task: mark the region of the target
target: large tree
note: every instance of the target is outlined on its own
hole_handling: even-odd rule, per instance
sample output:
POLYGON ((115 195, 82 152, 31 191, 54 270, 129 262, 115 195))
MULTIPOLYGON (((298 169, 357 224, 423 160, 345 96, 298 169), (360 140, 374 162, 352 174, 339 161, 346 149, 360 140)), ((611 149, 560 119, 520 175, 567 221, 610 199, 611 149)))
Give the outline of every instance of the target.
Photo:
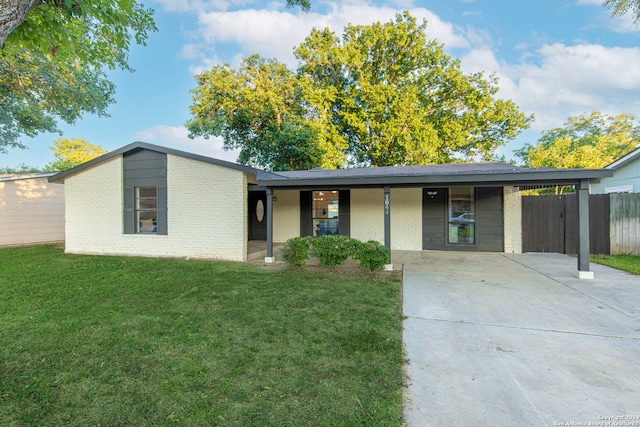
POLYGON ((107 106, 114 102, 114 86, 107 78, 105 69, 118 69, 132 70, 128 63, 128 52, 132 42, 144 45, 150 32, 156 31, 151 9, 147 9, 137 0, 112 0, 107 2, 100 0, 0 0, 0 122, 0 153, 8 147, 23 147, 19 139, 24 135, 33 136, 41 132, 56 132, 58 119, 71 124, 85 113, 107 115, 107 106))
MULTIPOLYGON (((281 168, 281 164, 265 161, 272 151, 276 151, 300 129, 310 138, 299 150, 312 150, 305 160, 309 167, 318 158, 317 165, 330 168, 358 165, 378 166, 453 162, 462 159, 493 159, 497 148, 526 128, 531 119, 520 112, 512 102, 494 98, 498 90, 496 76, 485 76, 481 73, 463 74, 459 62, 444 54, 442 45, 425 37, 426 22, 420 25, 407 12, 389 23, 346 27, 341 39, 328 29, 314 30, 294 52, 301 63, 296 73, 289 71, 282 64, 253 57, 246 60, 238 73, 225 64, 197 77, 198 85, 194 90, 193 119, 186 124, 193 136, 223 135, 226 147, 242 149, 239 161, 273 169, 281 168), (272 64, 272 69, 248 67, 252 63, 272 64), (274 106, 288 104, 286 114, 278 114, 274 106), (287 91, 282 92, 276 83, 283 80, 286 75, 287 91), (289 135, 276 137, 274 133, 286 130, 289 135)), ((301 167, 300 163, 290 162, 292 166, 301 167)))
POLYGON ((207 138, 212 135, 223 136, 226 148, 240 148, 239 163, 281 170, 287 170, 311 168, 319 164, 326 150, 321 148, 313 120, 308 118, 302 84, 299 78, 284 65, 274 60, 265 60, 257 55, 244 59, 238 71, 226 65, 217 66, 197 76, 198 86, 193 90, 194 102, 190 109, 194 117, 187 125, 192 136, 203 136, 207 138))
POLYGON ((601 168, 630 152, 640 144, 640 127, 635 122, 633 115, 624 114, 613 116, 594 111, 589 114, 569 117, 564 126, 545 131, 535 146, 528 144, 514 153, 521 158, 527 167, 544 168, 601 168))

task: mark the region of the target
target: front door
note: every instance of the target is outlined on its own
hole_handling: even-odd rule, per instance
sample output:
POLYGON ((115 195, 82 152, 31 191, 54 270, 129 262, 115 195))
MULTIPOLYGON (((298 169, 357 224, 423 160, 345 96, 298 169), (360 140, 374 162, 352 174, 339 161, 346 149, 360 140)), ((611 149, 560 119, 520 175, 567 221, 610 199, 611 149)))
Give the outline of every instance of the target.
POLYGON ((249 240, 257 240, 266 241, 266 233, 267 229, 266 224, 266 192, 262 191, 249 192, 249 201, 248 199, 249 207, 249 240))

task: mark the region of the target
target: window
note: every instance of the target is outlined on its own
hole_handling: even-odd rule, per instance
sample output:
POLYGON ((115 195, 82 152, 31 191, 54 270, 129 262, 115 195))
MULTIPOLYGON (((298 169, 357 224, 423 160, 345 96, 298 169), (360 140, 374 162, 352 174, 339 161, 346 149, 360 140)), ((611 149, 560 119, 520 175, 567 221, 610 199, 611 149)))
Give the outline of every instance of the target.
POLYGON ((158 233, 158 198, 157 187, 135 187, 135 206, 136 228, 137 233, 158 233))
POLYGON ((453 244, 475 244, 475 214, 474 191, 474 187, 457 187, 449 189, 448 212, 449 219, 448 224, 448 243, 453 244))
POLYGON ((314 191, 312 194, 312 211, 313 233, 314 237, 329 235, 335 235, 339 234, 339 196, 338 191, 314 191))

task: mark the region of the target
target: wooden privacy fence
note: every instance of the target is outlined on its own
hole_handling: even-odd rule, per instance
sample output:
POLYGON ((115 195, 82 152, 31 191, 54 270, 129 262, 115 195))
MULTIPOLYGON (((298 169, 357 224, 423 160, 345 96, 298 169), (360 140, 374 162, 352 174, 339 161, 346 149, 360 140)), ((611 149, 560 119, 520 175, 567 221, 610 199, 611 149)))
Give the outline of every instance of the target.
POLYGON ((610 254, 625 254, 640 255, 640 193, 612 193, 610 196, 610 254))
MULTIPOLYGON (((522 197, 522 226, 523 252, 555 252, 569 254, 575 254, 578 250, 578 209, 577 196, 574 192, 564 195, 526 196, 522 197)), ((590 235, 590 252, 598 254, 610 254, 610 221, 609 194, 589 195, 590 235)))

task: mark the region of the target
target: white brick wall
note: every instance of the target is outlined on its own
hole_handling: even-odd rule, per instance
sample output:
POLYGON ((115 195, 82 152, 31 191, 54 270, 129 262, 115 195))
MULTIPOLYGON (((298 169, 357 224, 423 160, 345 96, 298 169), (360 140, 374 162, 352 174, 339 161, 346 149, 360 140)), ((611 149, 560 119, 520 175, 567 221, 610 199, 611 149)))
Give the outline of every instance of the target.
POLYGON ((167 155, 168 179, 168 235, 123 234, 122 187, 122 157, 115 158, 65 179, 67 212, 66 251, 72 253, 115 254, 161 257, 185 257, 222 259, 242 261, 246 259, 248 221, 247 214, 247 185, 249 177, 243 172, 173 155, 167 155))
POLYGON ((290 238, 300 236, 300 194, 299 190, 274 190, 274 196, 277 200, 273 204, 273 238, 274 242, 284 242, 290 238))
POLYGON ((513 187, 504 187, 504 249, 505 253, 522 253, 522 193, 513 187))
POLYGON ((384 244, 384 189, 352 189, 350 195, 351 199, 350 226, 350 236, 362 241, 375 240, 384 244))
POLYGON ((64 185, 47 182, 47 177, 33 177, 4 181, 0 182, 0 245, 17 245, 60 241, 64 240, 64 185))
POLYGON ((414 250, 418 251, 422 250, 422 188, 391 188, 391 250, 414 250))

